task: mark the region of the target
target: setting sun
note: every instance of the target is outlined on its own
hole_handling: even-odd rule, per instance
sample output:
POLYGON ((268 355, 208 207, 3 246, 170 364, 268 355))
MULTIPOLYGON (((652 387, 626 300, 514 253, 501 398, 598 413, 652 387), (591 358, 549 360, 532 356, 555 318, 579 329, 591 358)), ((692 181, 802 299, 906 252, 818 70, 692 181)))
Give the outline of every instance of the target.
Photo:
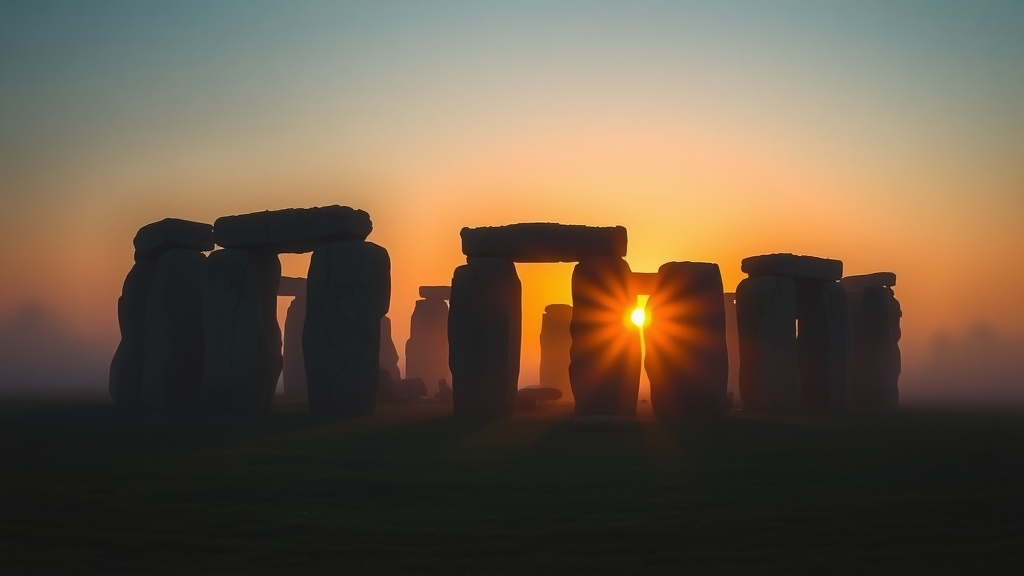
POLYGON ((631 315, 631 319, 634 324, 639 327, 643 327, 645 320, 645 313, 642 308, 638 308, 633 311, 631 315))

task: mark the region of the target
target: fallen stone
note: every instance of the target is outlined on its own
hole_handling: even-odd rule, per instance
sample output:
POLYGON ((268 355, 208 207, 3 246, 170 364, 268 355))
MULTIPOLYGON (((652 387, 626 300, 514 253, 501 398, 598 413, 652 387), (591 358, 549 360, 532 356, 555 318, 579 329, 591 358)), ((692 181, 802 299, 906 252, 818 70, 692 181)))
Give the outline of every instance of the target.
POLYGON ((143 381, 141 395, 142 405, 152 409, 161 409, 165 407, 199 407, 201 400, 204 365, 203 304, 203 288, 207 257, 202 252, 183 249, 171 249, 162 253, 157 262, 146 304, 143 381))
POLYGON ((880 272, 868 274, 848 276, 841 279, 840 284, 845 290, 850 291, 862 290, 870 286, 892 287, 896 286, 896 274, 891 272, 880 272))
POLYGON ((418 377, 429 384, 430 396, 437 392, 436 383, 439 379, 451 379, 448 363, 449 352, 448 331, 449 306, 444 299, 429 298, 416 301, 410 321, 410 336, 405 345, 406 377, 418 377))
POLYGON ((846 293, 837 282, 820 282, 797 279, 795 283, 797 348, 800 368, 800 407, 802 411, 814 413, 844 413, 850 409, 850 340, 846 293))
POLYGON ((467 257, 496 257, 518 262, 576 262, 585 258, 599 256, 622 257, 626 255, 627 233, 624 227, 597 227, 548 223, 522 223, 505 226, 473 228, 463 228, 461 232, 463 252, 467 257))
POLYGON ((555 401, 561 399, 563 395, 561 391, 555 388, 540 386, 529 386, 518 389, 518 398, 524 398, 532 400, 536 402, 555 401))
MULTIPOLYGON (((305 289, 306 279, 292 279, 286 295, 295 295, 286 311, 283 339, 283 399, 294 402, 306 402, 308 398, 308 389, 302 343, 307 307, 306 293, 305 289), (301 290, 293 289, 298 287, 294 280, 301 280, 301 290)), ((279 289, 278 294, 282 295, 283 290, 279 289)), ((286 278, 282 278, 283 285, 286 278)))
POLYGON ((258 413, 269 411, 283 364, 281 334, 277 319, 277 295, 280 276, 280 261, 275 253, 233 249, 213 251, 208 258, 203 292, 204 364, 202 403, 204 410, 217 412, 258 413))
POLYGON ((657 288, 659 277, 659 273, 649 273, 633 272, 630 281, 631 289, 634 295, 652 295, 657 288))
POLYGON ((572 340, 569 372, 571 388, 575 401, 575 412, 578 416, 591 415, 614 415, 635 417, 641 370, 641 346, 639 329, 629 320, 637 300, 630 290, 629 282, 631 275, 628 264, 620 258, 600 258, 587 258, 575 266, 572 276, 573 313, 570 328, 572 340))
POLYGON ((515 408, 520 364, 521 329, 521 284, 512 261, 498 258, 472 258, 467 265, 457 267, 453 275, 451 306, 448 319, 449 360, 452 376, 454 411, 456 416, 498 417, 512 414, 515 408))
POLYGON ((539 380, 542 387, 559 390, 561 394, 571 399, 571 385, 569 379, 570 351, 572 342, 570 327, 572 317, 572 306, 563 304, 553 304, 547 306, 542 317, 540 339, 540 355, 539 380))
POLYGON ((399 368, 399 356, 392 337, 392 327, 390 318, 385 316, 381 318, 381 333, 380 342, 379 365, 381 369, 387 370, 391 377, 395 380, 401 380, 401 374, 399 368))
POLYGON ((136 261, 145 256, 158 256, 163 251, 176 248, 197 251, 210 251, 214 249, 213 227, 209 224, 173 218, 168 218, 146 225, 139 229, 134 239, 136 261))
POLYGON ((354 417, 372 415, 375 408, 380 368, 379 364, 381 319, 389 310, 391 290, 390 259, 386 250, 376 244, 360 241, 343 241, 326 244, 314 250, 309 267, 307 290, 307 314, 303 336, 310 413, 354 417))
POLYGON ((843 263, 838 260, 788 254, 769 254, 745 258, 741 262, 741 270, 751 276, 782 276, 832 281, 839 280, 842 276, 843 263))
POLYGON ((585 415, 583 416, 577 416, 574 420, 574 425, 577 429, 586 431, 607 432, 631 431, 639 428, 638 420, 634 417, 626 417, 615 415, 585 415))
POLYGON ((299 253, 310 252, 318 246, 334 242, 350 240, 364 240, 372 230, 372 224, 366 212, 343 206, 333 205, 324 207, 306 208, 296 208, 252 213, 218 218, 214 224, 214 237, 218 245, 227 248, 242 248, 257 249, 281 253, 299 253))
POLYGON ((800 372, 796 338, 796 289, 794 278, 782 276, 757 276, 742 280, 737 287, 736 308, 740 347, 740 362, 739 385, 744 411, 779 413, 796 412, 800 405, 800 372))
POLYGON ((298 297, 305 298, 307 281, 306 278, 291 277, 281 276, 277 295, 283 297, 298 297))
POLYGON ((647 302, 647 323, 644 328, 646 351, 644 365, 650 381, 652 409, 660 420, 673 420, 685 418, 711 418, 724 416, 728 409, 727 385, 728 381, 728 353, 726 339, 726 323, 721 272, 717 264, 693 262, 669 262, 659 268, 657 286, 647 302))
POLYGON ((121 338, 111 363, 109 383, 109 393, 118 406, 140 406, 144 373, 146 307, 154 273, 157 267, 156 259, 144 258, 135 262, 124 281, 122 291, 117 303, 119 327, 121 338))
POLYGON ((451 286, 419 286, 419 297, 430 300, 450 300, 451 294, 451 286))

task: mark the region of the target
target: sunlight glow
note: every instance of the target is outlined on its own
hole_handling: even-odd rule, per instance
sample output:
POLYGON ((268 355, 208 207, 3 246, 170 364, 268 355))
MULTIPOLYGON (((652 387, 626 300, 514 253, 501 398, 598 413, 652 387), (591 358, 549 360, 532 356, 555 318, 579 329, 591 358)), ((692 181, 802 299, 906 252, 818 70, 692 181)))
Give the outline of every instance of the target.
POLYGON ((631 315, 631 319, 634 324, 639 327, 643 327, 645 320, 645 311, 641 308, 636 308, 631 315))

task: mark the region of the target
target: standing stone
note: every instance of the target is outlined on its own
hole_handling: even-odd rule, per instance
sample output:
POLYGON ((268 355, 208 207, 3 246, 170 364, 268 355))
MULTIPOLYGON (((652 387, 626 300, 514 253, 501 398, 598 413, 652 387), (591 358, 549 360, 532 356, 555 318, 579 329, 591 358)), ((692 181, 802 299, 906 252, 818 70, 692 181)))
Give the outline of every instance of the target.
POLYGON ((647 305, 649 322, 645 328, 646 355, 645 366, 651 385, 651 403, 655 415, 662 420, 696 417, 706 418, 723 416, 727 410, 728 357, 722 279, 718 264, 690 262, 669 262, 659 267, 657 288, 651 295, 647 305))
POLYGON ((726 324, 726 339, 728 351, 729 373, 728 390, 733 399, 734 403, 738 403, 740 398, 739 383, 740 349, 736 312, 736 293, 727 291, 724 295, 724 301, 726 324))
POLYGON ((636 298, 630 287, 631 272, 627 263, 619 257, 595 257, 582 260, 573 270, 572 279, 573 312, 570 329, 572 339, 569 370, 571 387, 575 400, 575 412, 577 416, 604 415, 635 417, 641 369, 641 344, 639 330, 629 318, 636 305, 636 298))
POLYGON ((399 356, 392 335, 392 325, 389 317, 385 316, 381 318, 381 331, 379 361, 379 367, 387 371, 392 380, 397 381, 401 381, 401 376, 399 368, 399 356))
POLYGON ((739 384, 744 409, 753 412, 796 412, 800 405, 800 372, 795 329, 796 307, 796 289, 794 279, 783 276, 756 276, 744 279, 738 285, 736 295, 736 308, 740 347, 740 361, 739 384))
POLYGON ((444 298, 446 296, 450 297, 450 287, 421 287, 420 293, 424 298, 416 301, 410 322, 410 336, 406 343, 406 378, 420 378, 427 384, 429 396, 433 396, 438 390, 437 382, 441 379, 450 380, 451 376, 448 365, 449 348, 448 337, 448 325, 449 307, 444 298), (447 294, 438 288, 448 288, 447 294))
POLYGON ((281 267, 277 253, 239 249, 225 249, 212 252, 208 259, 203 296, 203 317, 205 354, 202 404, 205 410, 231 412, 252 413, 269 411, 272 399, 282 368, 282 342, 276 312, 281 267))
POLYGON ((306 279, 298 277, 281 277, 279 285, 277 296, 293 298, 286 311, 283 338, 283 398, 290 401, 301 402, 307 402, 307 385, 305 372, 304 357, 302 349, 302 336, 306 311, 306 279))
POLYGON ((842 285, 847 292, 852 328, 852 343, 853 368, 851 374, 851 401, 853 408, 863 410, 893 409, 897 407, 899 400, 898 381, 901 370, 901 356, 898 343, 901 335, 900 320, 902 314, 899 303, 889 285, 895 285, 895 275, 889 272, 870 275, 849 277, 842 280, 842 285))
POLYGON ((151 408, 200 406, 204 365, 203 314, 203 286, 207 257, 201 252, 185 249, 172 249, 163 253, 157 261, 146 303, 143 380, 141 397, 143 405, 151 408))
POLYGON ((545 307, 545 312, 542 317, 540 337, 540 370, 539 381, 541 387, 556 389, 561 392, 561 397, 567 397, 572 398, 571 385, 569 379, 570 351, 572 343, 570 328, 573 310, 572 306, 564 304, 552 304, 545 307))
POLYGON ((800 367, 800 409, 805 412, 825 412, 840 413, 848 411, 850 402, 849 376, 850 372, 849 329, 846 294, 837 282, 795 279, 797 347, 800 367))
POLYGON ((448 320, 449 357, 452 379, 454 414, 461 416, 499 417, 512 414, 515 410, 520 362, 521 330, 521 283, 513 263, 503 258, 470 258, 467 264, 456 268, 453 278, 451 293, 451 307, 448 320))
POLYGON ((145 322, 147 303, 153 276, 157 267, 156 258, 144 257, 135 263, 125 279, 121 295, 118 300, 118 321, 121 338, 111 363, 109 385, 109 393, 118 406, 137 406, 141 404, 144 373, 145 335, 145 322))
POLYGON ((383 247, 364 241, 341 241, 324 245, 314 250, 309 268, 307 290, 307 313, 303 336, 310 413, 354 417, 373 415, 378 391, 381 319, 389 310, 391 290, 390 257, 383 247))

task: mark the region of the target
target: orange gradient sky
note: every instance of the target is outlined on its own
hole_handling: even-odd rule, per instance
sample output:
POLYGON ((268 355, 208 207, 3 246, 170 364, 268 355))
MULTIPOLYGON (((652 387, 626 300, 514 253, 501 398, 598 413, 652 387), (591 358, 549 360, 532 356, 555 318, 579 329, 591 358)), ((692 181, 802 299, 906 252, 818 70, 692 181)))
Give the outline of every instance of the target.
MULTIPOLYGON (((743 278, 738 266, 743 256, 786 251, 842 259, 847 274, 895 270, 904 314, 904 354, 909 364, 923 358, 937 332, 958 333, 980 322, 1011 338, 1024 334, 1024 300, 1011 296, 1024 282, 1024 105, 1024 12, 1019 4, 869 3, 828 9, 805 3, 516 3, 512 6, 469 4, 178 3, 174 6, 111 2, 83 3, 4 3, 0 29, 0 318, 9 318, 28 305, 40 305, 72 333, 113 350, 117 341, 116 300, 132 259, 132 239, 139 226, 168 216, 211 222, 218 216, 278 208, 341 204, 368 210, 375 226, 369 239, 389 249, 393 266, 392 318, 396 344, 402 354, 418 285, 449 283, 460 253, 459 228, 533 221, 626 226, 630 235, 627 260, 634 271, 653 271, 670 259, 718 262, 728 291, 743 278)), ((545 304, 569 301, 570 265, 518 265, 524 288, 524 385, 536 382, 540 318, 545 304)), ((308 256, 282 256, 284 274, 304 277, 308 256)))

